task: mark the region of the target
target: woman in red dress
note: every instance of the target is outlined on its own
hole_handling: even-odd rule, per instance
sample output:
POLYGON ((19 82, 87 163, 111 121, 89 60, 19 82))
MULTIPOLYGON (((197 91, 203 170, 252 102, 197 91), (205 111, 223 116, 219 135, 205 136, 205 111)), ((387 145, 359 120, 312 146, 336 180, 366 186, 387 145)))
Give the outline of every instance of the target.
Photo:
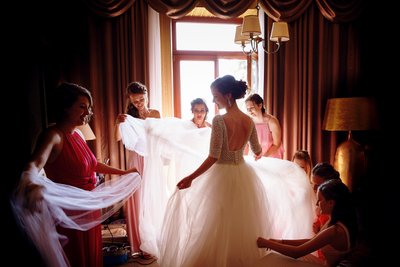
MULTIPOLYGON (((70 83, 61 83, 56 90, 56 123, 41 133, 31 159, 24 171, 38 173, 43 167, 47 177, 56 183, 67 185, 90 191, 96 187, 96 173, 115 174, 121 175, 137 171, 135 167, 128 170, 117 169, 97 161, 94 155, 80 134, 76 131, 76 127, 87 123, 91 116, 92 98, 88 90, 78 85, 70 83)), ((68 238, 61 242, 69 265, 75 267, 102 267, 102 248, 101 225, 98 224, 86 231, 57 227, 58 233, 68 238)), ((42 197, 42 186, 34 183, 27 182, 23 187, 26 197, 25 203, 31 211, 37 211, 39 201, 42 197)), ((102 211, 98 210, 86 215, 86 219, 91 216, 96 217, 102 211)), ((79 211, 70 210, 65 212, 69 216, 83 213, 79 211)))

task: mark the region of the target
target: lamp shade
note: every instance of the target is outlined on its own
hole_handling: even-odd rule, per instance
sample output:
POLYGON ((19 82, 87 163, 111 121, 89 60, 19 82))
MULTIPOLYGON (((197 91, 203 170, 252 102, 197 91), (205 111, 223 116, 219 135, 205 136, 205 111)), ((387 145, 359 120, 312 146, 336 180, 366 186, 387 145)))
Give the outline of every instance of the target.
POLYGON ((242 35, 242 25, 240 25, 236 27, 235 38, 234 42, 237 44, 243 44, 248 43, 250 42, 250 38, 249 35, 245 34, 246 35, 242 35))
POLYGON ((374 98, 360 97, 354 97, 350 98, 333 98, 328 100, 325 112, 325 115, 322 126, 322 130, 333 131, 355 131, 376 129, 378 125, 378 121, 376 111, 376 104, 374 98))
POLYGON ((272 26, 270 38, 271 41, 278 42, 282 42, 289 41, 290 38, 289 37, 288 24, 285 22, 274 22, 272 26))
POLYGON ((256 36, 261 34, 261 30, 259 20, 257 15, 249 15, 244 17, 242 27, 242 35, 248 35, 253 34, 253 36, 256 36))
POLYGON ((84 124, 82 125, 77 127, 77 129, 79 129, 82 133, 85 138, 85 140, 92 140, 96 139, 96 135, 95 137, 94 133, 89 125, 90 124, 84 124))

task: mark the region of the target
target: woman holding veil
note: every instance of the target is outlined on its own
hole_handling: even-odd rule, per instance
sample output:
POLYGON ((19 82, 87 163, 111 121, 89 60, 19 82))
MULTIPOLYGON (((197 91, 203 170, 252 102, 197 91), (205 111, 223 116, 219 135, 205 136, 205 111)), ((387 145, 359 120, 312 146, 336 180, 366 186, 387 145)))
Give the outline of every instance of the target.
POLYGON ((26 165, 18 187, 12 199, 12 205, 20 226, 27 234, 39 251, 46 266, 67 267, 103 267, 103 261, 101 227, 101 223, 121 207, 125 200, 139 187, 140 179, 135 166, 125 171, 99 162, 94 155, 77 129, 77 127, 87 123, 92 113, 92 97, 89 91, 85 88, 76 84, 63 82, 57 87, 54 94, 56 123, 41 133, 30 161, 26 165), (97 186, 96 173, 123 175, 122 179, 117 178, 97 186), (43 168, 47 176, 40 175, 43 168))

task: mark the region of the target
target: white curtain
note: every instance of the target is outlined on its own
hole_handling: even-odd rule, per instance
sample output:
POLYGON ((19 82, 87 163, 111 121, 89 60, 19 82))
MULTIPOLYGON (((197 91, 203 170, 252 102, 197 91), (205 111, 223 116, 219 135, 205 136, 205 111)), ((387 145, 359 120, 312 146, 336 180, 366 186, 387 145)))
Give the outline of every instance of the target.
POLYGON ((159 13, 149 7, 148 22, 149 42, 149 92, 150 90, 149 97, 150 107, 153 109, 162 110, 162 99, 161 76, 161 55, 160 36, 160 32, 159 13))

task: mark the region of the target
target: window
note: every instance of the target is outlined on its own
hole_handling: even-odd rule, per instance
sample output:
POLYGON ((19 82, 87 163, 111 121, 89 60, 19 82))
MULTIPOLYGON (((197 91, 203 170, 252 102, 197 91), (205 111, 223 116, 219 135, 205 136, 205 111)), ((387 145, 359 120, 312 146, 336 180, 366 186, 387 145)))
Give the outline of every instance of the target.
POLYGON ((199 51, 233 51, 240 52, 242 48, 232 41, 235 34, 236 24, 215 23, 183 22, 176 21, 176 50, 199 51))
POLYGON ((190 102, 194 99, 199 97, 205 100, 209 108, 208 121, 211 121, 213 117, 218 111, 216 106, 212 101, 212 96, 210 90, 210 85, 215 78, 228 74, 233 75, 236 79, 240 79, 246 81, 250 87, 254 78, 252 75, 252 68, 257 65, 255 60, 246 56, 239 45, 233 42, 236 26, 241 23, 241 19, 224 20, 213 18, 195 18, 191 17, 173 21, 173 40, 174 96, 174 110, 175 116, 185 119, 192 118, 190 102))

